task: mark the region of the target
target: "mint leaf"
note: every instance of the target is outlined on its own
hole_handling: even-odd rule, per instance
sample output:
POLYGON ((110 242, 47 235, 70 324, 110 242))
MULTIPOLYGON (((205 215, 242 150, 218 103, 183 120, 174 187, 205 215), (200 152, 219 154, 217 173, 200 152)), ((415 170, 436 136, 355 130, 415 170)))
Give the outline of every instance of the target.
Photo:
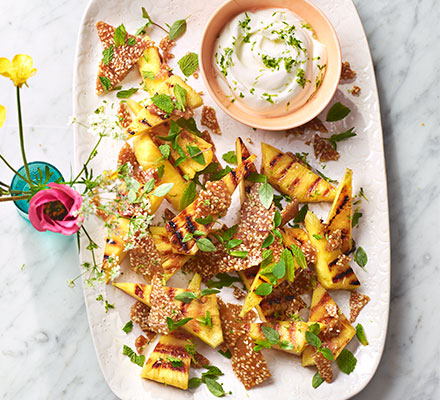
POLYGON ((232 357, 232 355, 229 349, 228 349, 225 351, 219 350, 218 353, 219 353, 223 356, 228 359, 231 359, 232 357))
POLYGON ((155 184, 155 182, 154 178, 151 178, 150 180, 146 182, 143 189, 146 194, 150 193, 153 189, 155 184))
POLYGON ((182 111, 185 111, 187 103, 187 91, 183 87, 178 84, 175 84, 174 89, 174 94, 176 98, 176 108, 182 111))
POLYGON ((347 349, 343 349, 336 361, 340 370, 346 374, 349 374, 354 371, 357 361, 356 357, 348 350, 347 349))
POLYGON ((135 352, 129 347, 125 345, 124 344, 122 354, 128 356, 132 362, 140 366, 142 368, 145 362, 145 356, 143 355, 139 355, 135 352))
POLYGON ((111 82, 109 78, 108 77, 100 76, 99 75, 99 79, 102 86, 106 94, 110 89, 111 87, 111 82))
POLYGON ((269 209, 272 203, 274 194, 274 191, 272 187, 268 182, 265 182, 260 186, 259 191, 259 198, 263 206, 267 209, 269 209))
POLYGON ((365 334, 364 328, 363 328, 362 324, 358 323, 356 327, 356 335, 358 339, 363 346, 367 346, 369 344, 365 334))
POLYGON ((237 159, 235 151, 230 151, 222 155, 222 159, 228 163, 233 164, 237 164, 237 159))
POLYGON ((212 242, 207 238, 201 238, 196 241, 198 249, 205 252, 212 252, 216 251, 216 248, 212 242))
POLYGON ((155 78, 155 74, 151 71, 143 71, 142 74, 143 79, 147 79, 154 80, 155 78))
POLYGON ((344 132, 337 134, 332 135, 329 139, 328 137, 327 140, 331 143, 335 150, 337 149, 337 142, 339 142, 355 136, 357 136, 357 135, 354 131, 353 133, 354 127, 353 127, 348 130, 344 132))
POLYGON ((352 222, 352 227, 357 227, 360 219, 363 215, 364 214, 357 211, 355 211, 353 215, 352 222))
POLYGON ((262 248, 266 248, 273 244, 274 240, 274 236, 270 233, 269 233, 265 240, 264 240, 262 244, 262 248))
POLYGON ((231 276, 226 273, 220 273, 213 277, 219 280, 210 279, 206 284, 207 287, 220 289, 224 287, 228 287, 232 285, 233 283, 242 281, 241 280, 241 279, 237 277, 231 276))
POLYGON ((198 295, 192 292, 184 292, 175 296, 174 299, 180 301, 185 302, 183 303, 188 304, 192 302, 192 300, 194 300, 198 298, 198 295))
POLYGON ((195 53, 191 52, 182 57, 178 62, 178 64, 183 74, 187 77, 191 75, 197 70, 199 66, 198 55, 195 53))
POLYGON ((116 93, 117 98, 128 98, 132 95, 138 91, 138 89, 136 88, 130 88, 132 89, 124 90, 120 91, 116 93))
POLYGON ((189 380, 188 385, 189 388, 196 388, 200 386, 202 382, 202 380, 200 378, 194 377, 189 380))
POLYGON ((316 335, 318 335, 320 332, 320 325, 318 323, 314 323, 312 324, 308 327, 308 329, 309 331, 316 335))
POLYGON ((169 145, 167 144, 162 144, 164 145, 159 145, 159 150, 162 155, 164 159, 168 159, 170 155, 171 151, 171 149, 169 145))
POLYGON ((114 47, 112 44, 111 46, 103 50, 102 54, 103 56, 102 60, 101 60, 104 65, 108 65, 113 58, 114 54, 114 47))
POLYGON ((320 375, 317 371, 313 377, 312 382, 312 387, 315 389, 321 385, 324 381, 324 380, 320 375))
POLYGON ((351 111, 350 109, 339 102, 336 102, 330 109, 327 114, 326 121, 329 122, 333 122, 341 120, 347 116, 351 111))
POLYGON ((188 322, 194 318, 185 318, 180 320, 176 322, 173 321, 172 318, 168 317, 166 319, 167 325, 170 331, 172 331, 184 325, 188 322))
POLYGON ((316 234, 311 235, 317 240, 322 240, 323 238, 323 236, 316 234))
POLYGON ((187 24, 185 19, 181 19, 174 22, 171 27, 168 36, 170 41, 176 40, 177 39, 184 34, 186 30, 187 24))
POLYGON ((356 251, 355 256, 354 258, 356 263, 362 268, 365 270, 365 267, 368 261, 368 259, 367 255, 365 251, 362 247, 359 246, 356 251))
POLYGON ((248 254, 248 251, 244 251, 236 250, 234 251, 230 251, 229 255, 240 258, 246 258, 248 254))
POLYGON ((180 203, 180 207, 182 210, 192 203, 195 199, 197 195, 196 186, 195 182, 191 181, 186 188, 182 196, 180 203))
POLYGON ((274 329, 270 327, 266 326, 263 325, 261 328, 264 335, 268 342, 273 345, 277 345, 279 341, 280 337, 278 332, 274 329))
POLYGON ((127 45, 129 46, 133 46, 137 44, 137 43, 136 39, 132 37, 128 37, 127 41, 127 45))
POLYGON ((320 348, 322 345, 322 343, 318 336, 308 330, 305 334, 306 340, 309 344, 317 348, 320 348))
POLYGON ((220 291, 216 289, 213 289, 209 288, 207 289, 203 289, 200 294, 200 298, 201 297, 214 294, 220 293, 220 291))
POLYGON ((203 381, 206 385, 208 389, 214 396, 218 397, 222 397, 226 394, 221 384, 219 383, 214 379, 207 377, 205 377, 203 381))
POLYGON ((114 34, 114 39, 115 45, 116 47, 125 45, 125 40, 127 33, 124 25, 122 24, 116 28, 114 34))
POLYGON ((284 277, 286 273, 286 267, 284 261, 285 260, 280 260, 273 268, 272 273, 276 279, 280 279, 284 277))
POLYGON ((164 183, 166 184, 162 184, 156 188, 152 194, 153 196, 158 197, 162 197, 166 195, 171 189, 173 187, 174 183, 164 183))
POLYGON ((175 357, 169 356, 167 356, 167 361, 175 368, 177 368, 184 365, 183 360, 180 359, 175 357))
POLYGON ((280 258, 284 263, 286 268, 287 278, 292 283, 295 277, 295 267, 294 258, 292 254, 288 249, 284 249, 281 254, 280 258))
POLYGON ((308 211, 308 206, 306 203, 299 211, 297 215, 295 217, 293 221, 294 223, 298 223, 303 222, 308 211))
POLYGON ((323 354, 326 359, 330 361, 334 361, 334 359, 332 351, 328 348, 321 348, 320 352, 323 354))
POLYGON ((174 111, 175 108, 173 100, 172 100, 170 95, 164 94, 157 94, 152 97, 151 98, 152 101, 158 108, 167 113, 170 114, 174 111))
POLYGON ((279 211, 280 210, 276 210, 274 215, 273 224, 275 228, 280 226, 281 224, 281 215, 279 211))
POLYGON ((133 327, 133 323, 132 321, 128 321, 124 326, 122 329, 124 332, 128 334, 128 333, 132 331, 133 327))
POLYGON ((307 262, 304 254, 301 249, 297 246, 293 244, 290 247, 294 256, 296 261, 298 264, 300 268, 305 269, 307 268, 307 262))
POLYGON ((195 146, 187 145, 187 150, 193 160, 202 165, 205 165, 206 163, 204 156, 199 147, 195 146))
POLYGON ((262 283, 256 288, 255 293, 256 294, 260 296, 265 296, 269 295, 272 291, 273 288, 272 285, 266 282, 262 283))
POLYGON ((206 225, 213 222, 213 217, 210 215, 206 216, 208 217, 202 218, 196 218, 195 221, 200 224, 202 225, 206 225))
POLYGON ((257 183, 263 183, 267 182, 267 177, 264 175, 253 172, 247 176, 246 179, 247 180, 250 182, 257 183))

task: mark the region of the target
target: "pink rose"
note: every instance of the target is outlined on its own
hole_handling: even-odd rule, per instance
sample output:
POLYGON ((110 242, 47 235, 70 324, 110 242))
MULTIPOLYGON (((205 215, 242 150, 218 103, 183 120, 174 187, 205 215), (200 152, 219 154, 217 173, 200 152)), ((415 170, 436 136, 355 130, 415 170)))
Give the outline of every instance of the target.
POLYGON ((67 185, 54 183, 48 183, 49 189, 40 191, 30 200, 29 209, 29 220, 37 231, 50 231, 60 233, 64 235, 71 235, 77 232, 81 226, 82 220, 74 213, 79 210, 82 204, 82 198, 79 193, 67 185))

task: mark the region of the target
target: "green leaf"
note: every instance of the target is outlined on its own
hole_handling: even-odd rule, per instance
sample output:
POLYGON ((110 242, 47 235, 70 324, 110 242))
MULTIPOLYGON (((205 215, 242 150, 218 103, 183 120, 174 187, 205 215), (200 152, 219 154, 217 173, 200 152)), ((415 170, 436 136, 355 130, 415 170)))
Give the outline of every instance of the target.
POLYGON ((143 79, 155 80, 153 79, 155 79, 155 74, 151 71, 142 71, 142 75, 143 79))
POLYGON ((195 182, 191 181, 186 188, 182 196, 180 203, 180 208, 183 210, 185 208, 194 201, 197 195, 196 186, 195 182))
POLYGON ((199 66, 198 55, 195 53, 191 52, 182 57, 178 62, 178 64, 183 74, 187 77, 191 75, 197 70, 199 66))
POLYGON ((176 322, 173 321, 172 318, 168 317, 166 319, 169 330, 172 331, 175 329, 184 325, 188 322, 194 318, 185 318, 180 320, 176 322))
POLYGON ((161 165, 157 168, 157 172, 159 179, 163 179, 162 178, 164 174, 164 170, 165 168, 163 164, 161 165))
POLYGON ((284 350, 292 350, 294 349, 294 345, 288 341, 281 341, 279 344, 280 348, 284 350))
POLYGON ((323 236, 316 234, 311 235, 316 239, 318 240, 322 240, 323 238, 323 236))
POLYGON ((279 211, 280 210, 276 210, 274 215, 273 224, 275 228, 280 226, 281 224, 281 215, 279 211))
POLYGON ((114 54, 114 45, 111 45, 111 46, 103 50, 102 55, 103 55, 102 62, 104 65, 108 65, 113 58, 114 54))
POLYGON ((132 89, 124 90, 120 91, 116 93, 117 98, 128 98, 138 91, 138 88, 130 88, 132 89))
POLYGON ((204 317, 200 317, 196 319, 199 324, 204 327, 205 326, 209 326, 207 327, 212 328, 212 321, 211 316, 209 311, 206 311, 205 315, 204 317))
POLYGON ((151 23, 152 23, 152 21, 147 11, 143 6, 142 8, 142 17, 146 19, 151 23))
POLYGON ((200 294, 200 298, 201 297, 214 294, 220 293, 220 291, 216 289, 213 289, 209 288, 207 289, 203 289, 200 294))
POLYGON ((256 352, 257 352, 263 349, 263 348, 267 348, 269 349, 271 348, 271 344, 266 340, 256 340, 255 342, 256 346, 252 349, 256 352))
POLYGON ((324 380, 320 375, 317 371, 313 377, 312 382, 312 387, 315 389, 321 385, 324 381, 324 380))
POLYGON ((286 273, 286 267, 284 261, 285 260, 280 260, 273 268, 272 273, 276 279, 280 279, 284 277, 286 273))
POLYGON ((226 273, 220 273, 213 277, 219 280, 214 281, 214 279, 210 279, 206 284, 207 287, 220 289, 224 287, 228 287, 232 285, 233 283, 242 281, 241 280, 241 279, 237 277, 231 276, 226 273))
POLYGON ((347 116, 351 111, 350 109, 339 102, 336 102, 330 109, 327 114, 326 121, 329 122, 333 122, 341 120, 347 116))
POLYGON ((255 293, 256 294, 260 296, 265 296, 269 295, 272 291, 273 288, 272 285, 266 282, 262 283, 256 288, 255 293))
POLYGON ((318 336, 308 330, 305 334, 306 340, 309 344, 316 347, 316 348, 320 348, 322 344, 322 343, 318 336))
POLYGON ((195 119, 192 117, 187 120, 183 118, 178 119, 176 122, 176 124, 182 128, 191 132, 199 136, 201 135, 201 133, 199 129, 197 127, 195 119))
POLYGON ((363 216, 363 213, 361 213, 357 211, 355 211, 353 215, 352 222, 352 227, 354 227, 358 226, 360 218, 363 216))
POLYGON ((222 159, 228 163, 233 164, 237 164, 237 159, 235 151, 230 151, 222 155, 222 159))
POLYGON ((300 268, 305 269, 307 268, 307 262, 304 254, 301 249, 297 246, 293 244, 290 247, 294 256, 296 261, 298 264, 300 268))
POLYGON ((298 223, 303 222, 308 211, 308 205, 306 204, 303 206, 302 206, 298 213, 295 217, 293 221, 294 223, 298 223))
POLYGON ((183 360, 175 357, 169 356, 167 356, 167 361, 172 364, 173 367, 176 368, 183 366, 183 360))
POLYGON ((228 359, 231 359, 232 357, 232 355, 229 349, 228 349, 225 351, 219 350, 218 353, 219 353, 223 356, 228 359))
POLYGON ((191 388, 196 388, 200 386, 202 382, 202 380, 200 378, 194 377, 190 379, 189 378, 188 387, 191 388))
POLYGON ((202 225, 206 225, 213 222, 213 217, 210 215, 206 216, 208 217, 202 218, 196 218, 195 221, 200 224, 202 225))
POLYGON ((201 238, 196 241, 198 249, 205 252, 212 252, 216 251, 216 248, 212 242, 207 238, 201 238))
POLYGON ((188 304, 190 303, 194 300, 198 298, 198 295, 192 292, 184 292, 175 296, 174 299, 180 301, 185 302, 183 303, 188 304))
POLYGON ((161 144, 163 145, 159 145, 159 150, 162 155, 165 158, 163 159, 168 159, 170 155, 171 151, 171 149, 169 145, 167 144, 161 144))
POLYGON ((244 240, 238 239, 232 239, 227 242, 226 246, 228 250, 236 247, 240 245, 243 241, 244 240))
POLYGON ((158 197, 162 197, 166 195, 171 189, 173 187, 174 183, 164 183, 166 184, 162 184, 156 188, 152 194, 153 196, 158 197))
POLYGON ((193 160, 202 165, 205 165, 206 163, 204 156, 199 147, 195 146, 187 145, 187 150, 193 160))
POLYGON ((265 182, 260 186, 259 191, 259 198, 263 206, 267 209, 269 209, 272 203, 274 194, 274 191, 272 187, 268 182, 265 182))
POLYGON ((99 79, 101 84, 103 88, 106 93, 110 90, 111 86, 111 82, 109 78, 104 76, 99 76, 99 79))
POLYGON ((116 47, 125 45, 125 40, 127 33, 124 25, 122 24, 116 28, 114 33, 114 37, 115 45, 116 47))
POLYGON ((170 41, 176 40, 177 39, 184 34, 186 30, 187 24, 185 19, 181 19, 174 22, 172 25, 168 36, 170 41))
POLYGON ((316 335, 318 335, 320 332, 320 327, 319 323, 314 323, 312 324, 308 327, 308 329, 309 331, 316 335))
POLYGON ((356 357, 347 349, 343 349, 336 361, 340 370, 346 374, 349 374, 354 371, 357 361, 356 357))
POLYGON ((128 334, 128 333, 132 331, 133 327, 133 323, 131 320, 127 322, 122 329, 124 332, 128 334))
POLYGON ((259 183, 263 183, 267 182, 267 178, 266 175, 260 174, 253 172, 247 176, 246 180, 250 181, 248 182, 259 183))
POLYGON ((284 249, 281 254, 280 258, 284 263, 286 268, 287 278, 292 283, 295 277, 295 267, 294 258, 292 254, 288 249, 284 249))
POLYGON ((331 137, 327 139, 332 145, 336 151, 337 148, 337 142, 339 142, 355 136, 357 136, 357 135, 354 131, 353 133, 354 127, 353 127, 348 130, 344 132, 337 134, 332 135, 331 137))
POLYGON ((278 344, 280 337, 278 332, 274 329, 270 327, 266 326, 263 325, 261 328, 263 333, 265 337, 268 341, 269 343, 274 345, 278 344))
POLYGON ((143 355, 139 355, 135 352, 129 347, 125 345, 124 344, 122 354, 128 356, 132 362, 140 366, 142 368, 145 362, 145 356, 143 355))
POLYGON ((132 37, 128 37, 127 41, 127 45, 129 46, 133 46, 137 44, 137 43, 136 39, 132 37))
POLYGON ((174 94, 176 98, 176 108, 182 111, 185 111, 187 103, 187 91, 183 87, 178 84, 175 84, 174 89, 174 94))
POLYGON ((157 94, 152 97, 151 98, 152 101, 158 108, 167 113, 170 114, 174 111, 175 108, 173 100, 172 100, 170 95, 164 94, 157 94))
POLYGON ((262 248, 266 248, 273 244, 274 240, 274 237, 270 232, 267 237, 265 239, 262 244, 262 248))
POLYGON ((320 351, 324 356, 327 360, 332 361, 334 361, 334 359, 332 351, 328 348, 322 348, 320 351))
POLYGON ((222 376, 224 375, 222 371, 217 367, 213 365, 203 365, 203 368, 209 370, 203 373, 202 374, 202 379, 205 377, 210 377, 212 378, 222 376))
POLYGON ((219 383, 214 379, 207 377, 205 379, 204 377, 204 382, 206 385, 208 389, 214 396, 218 397, 222 397, 226 394, 223 388, 220 383, 219 383))
POLYGON ((226 242, 232 239, 235 234, 236 234, 238 226, 236 225, 233 226, 227 229, 222 233, 221 238, 226 242))
POLYGON ((365 334, 364 328, 363 328, 362 324, 358 323, 356 327, 356 335, 358 339, 362 345, 366 346, 369 344, 365 334))
POLYGON ((359 246, 356 251, 355 256, 354 258, 356 263, 362 268, 365 269, 365 267, 368 261, 368 259, 367 255, 365 251, 362 247, 359 246))
POLYGON ((211 181, 217 181, 221 179, 227 175, 232 171, 231 167, 227 166, 225 168, 212 174, 210 178, 211 181))
POLYGON ((240 258, 246 258, 248 254, 248 251, 243 251, 238 250, 234 251, 230 251, 229 255, 240 258))
POLYGON ((155 182, 154 178, 151 178, 150 180, 146 182, 143 189, 146 194, 150 193, 153 189, 155 184, 155 182))

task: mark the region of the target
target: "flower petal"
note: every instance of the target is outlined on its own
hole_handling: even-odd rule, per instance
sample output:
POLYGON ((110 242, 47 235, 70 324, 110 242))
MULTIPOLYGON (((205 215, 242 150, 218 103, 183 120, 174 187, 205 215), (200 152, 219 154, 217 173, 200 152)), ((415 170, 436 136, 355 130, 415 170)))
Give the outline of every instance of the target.
POLYGON ((27 79, 36 74, 37 69, 33 68, 33 60, 29 55, 19 54, 15 55, 12 61, 13 79, 15 85, 20 87, 24 84, 28 85, 27 84, 27 79))
POLYGON ((0 57, 0 75, 2 75, 8 78, 11 78, 12 76, 12 65, 10 61, 6 58, 2 57, 1 59, 0 57))
POLYGON ((0 128, 2 127, 5 121, 6 117, 6 108, 4 106, 0 105, 0 128))

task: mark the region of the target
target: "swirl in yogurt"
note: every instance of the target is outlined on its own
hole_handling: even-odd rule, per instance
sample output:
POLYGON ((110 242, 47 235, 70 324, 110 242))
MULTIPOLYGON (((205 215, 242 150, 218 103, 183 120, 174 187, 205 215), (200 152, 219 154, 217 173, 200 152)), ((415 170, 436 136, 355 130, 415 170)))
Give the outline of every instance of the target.
POLYGON ((324 76, 327 59, 326 47, 315 39, 313 29, 288 9, 263 9, 252 12, 246 12, 238 15, 225 26, 216 41, 214 58, 218 72, 217 76, 223 89, 232 92, 231 101, 236 101, 265 115, 281 115, 292 111, 304 105, 319 87, 324 76))

